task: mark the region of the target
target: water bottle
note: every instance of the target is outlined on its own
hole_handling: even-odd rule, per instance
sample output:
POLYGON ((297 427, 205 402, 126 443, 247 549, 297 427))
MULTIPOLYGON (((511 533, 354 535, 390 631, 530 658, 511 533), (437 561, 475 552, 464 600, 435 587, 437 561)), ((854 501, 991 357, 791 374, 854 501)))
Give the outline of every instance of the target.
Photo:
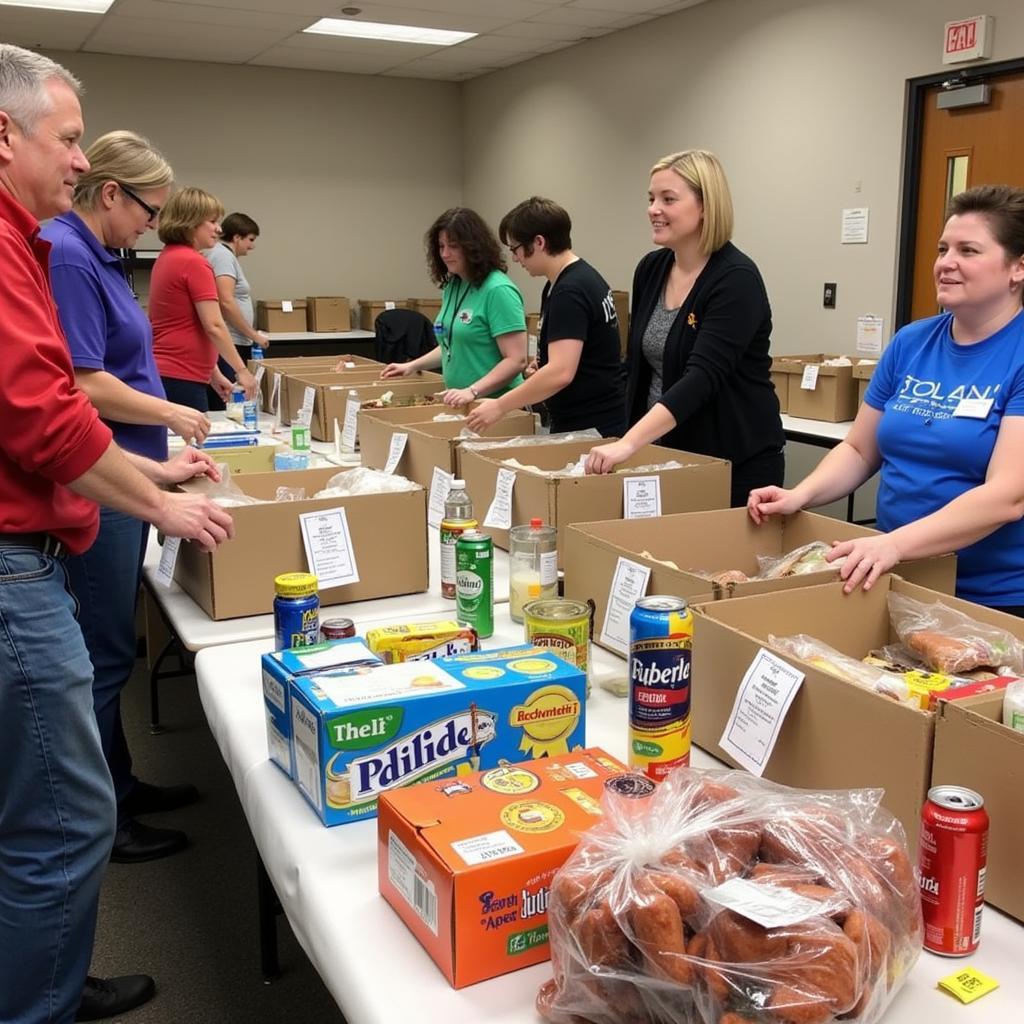
POLYGON ((257 431, 259 420, 257 402, 255 398, 250 399, 245 399, 243 403, 243 425, 248 430, 257 431))
POLYGON ((254 360, 260 361, 264 359, 264 353, 262 347, 254 343, 251 347, 251 358, 254 360))
POLYGON ((446 498, 444 514, 439 531, 442 597, 454 600, 456 595, 456 543, 464 531, 477 528, 478 524, 473 514, 472 500, 466 491, 464 481, 457 479, 452 481, 451 487, 446 498))
POLYGON ((234 420, 241 423, 243 419, 243 408, 245 399, 244 390, 236 386, 232 390, 230 398, 226 405, 225 409, 227 418, 234 420))

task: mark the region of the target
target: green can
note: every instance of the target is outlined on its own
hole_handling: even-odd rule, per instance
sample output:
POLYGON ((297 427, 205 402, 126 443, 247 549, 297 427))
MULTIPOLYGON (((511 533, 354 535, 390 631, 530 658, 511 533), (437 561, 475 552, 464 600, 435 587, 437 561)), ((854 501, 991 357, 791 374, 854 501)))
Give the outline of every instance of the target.
POLYGON ((493 543, 490 536, 476 529, 463 531, 455 544, 456 564, 456 617, 459 624, 473 627, 481 638, 490 637, 494 631, 493 543))

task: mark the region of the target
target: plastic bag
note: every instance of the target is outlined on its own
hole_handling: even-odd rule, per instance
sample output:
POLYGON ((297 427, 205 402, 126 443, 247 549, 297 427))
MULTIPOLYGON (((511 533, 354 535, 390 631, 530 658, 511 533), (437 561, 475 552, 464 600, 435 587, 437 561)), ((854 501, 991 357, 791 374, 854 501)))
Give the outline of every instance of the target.
POLYGON ((919 891, 901 825, 879 806, 881 790, 816 793, 783 788, 742 772, 677 770, 657 788, 643 777, 628 774, 610 781, 603 800, 604 818, 589 831, 552 881, 549 923, 554 978, 543 985, 536 1000, 540 1015, 554 1024, 822 1024, 837 1018, 871 1024, 879 1019, 920 954, 922 931, 919 891))
POLYGON ((314 494, 313 498, 326 498, 408 491, 420 489, 420 485, 403 477, 390 474, 366 467, 359 466, 336 474, 327 481, 325 488, 314 494))
POLYGON ((221 479, 218 483, 210 481, 204 491, 209 498, 222 507, 227 508, 268 503, 264 500, 253 497, 244 493, 232 480, 230 467, 226 464, 217 463, 217 467, 221 475, 221 479))
POLYGON ((1018 680, 1010 684, 1005 691, 1002 712, 1002 723, 1014 730, 1024 732, 1024 680, 1018 680))
POLYGON ((954 675, 981 667, 1007 669, 1009 675, 1024 676, 1024 643, 1005 630, 973 619, 961 612, 939 602, 927 604, 892 591, 888 595, 889 614, 892 624, 901 641, 933 671, 954 675))
POLYGON ((275 501, 279 502, 305 500, 306 495, 306 491, 304 487, 293 488, 285 486, 277 486, 275 494, 275 501))
POLYGON ((601 434, 595 428, 589 428, 585 430, 560 433, 524 435, 514 437, 498 439, 494 438, 482 438, 478 441, 464 443, 463 449, 478 450, 484 448, 494 448, 498 449, 528 447, 540 444, 561 443, 589 440, 603 441, 601 434))
POLYGON ((844 563, 845 557, 831 562, 825 561, 825 556, 831 549, 831 545, 822 541, 815 541, 792 550, 780 557, 758 556, 759 571, 757 579, 777 579, 815 572, 835 570, 844 563))

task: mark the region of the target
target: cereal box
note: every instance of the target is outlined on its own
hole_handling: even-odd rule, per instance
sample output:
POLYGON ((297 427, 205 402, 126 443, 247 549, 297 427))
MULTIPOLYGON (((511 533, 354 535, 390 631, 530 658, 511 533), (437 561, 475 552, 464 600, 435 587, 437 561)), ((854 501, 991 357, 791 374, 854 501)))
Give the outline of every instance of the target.
POLYGON ((366 636, 367 645, 387 663, 420 660, 429 660, 479 650, 479 640, 476 631, 453 620, 439 620, 430 622, 389 625, 368 630, 366 636))
POLYGON ((431 660, 358 668, 358 674, 294 676, 291 682, 291 746, 296 783, 327 826, 375 817, 380 793, 414 783, 455 778, 499 763, 561 754, 584 745, 586 675, 545 648, 523 645, 431 660))
POLYGON ((366 666, 383 664, 380 658, 369 650, 361 638, 353 637, 269 653, 262 655, 262 674, 269 758, 294 779, 294 762, 291 750, 290 684, 295 677, 312 674, 337 676, 356 672, 366 666))
POLYGON ((547 908, 553 875, 573 851, 581 834, 597 821, 601 813, 600 796, 611 779, 620 778, 629 770, 595 747, 517 764, 502 764, 493 769, 389 792, 381 796, 378 825, 378 888, 453 985, 458 988, 549 959, 547 908))

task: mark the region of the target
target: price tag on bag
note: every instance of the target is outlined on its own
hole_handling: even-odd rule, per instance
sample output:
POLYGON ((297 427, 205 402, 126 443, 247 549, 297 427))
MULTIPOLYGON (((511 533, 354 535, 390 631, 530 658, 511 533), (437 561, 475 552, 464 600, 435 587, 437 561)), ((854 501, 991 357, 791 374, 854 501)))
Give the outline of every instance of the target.
POLYGON ((486 527, 501 529, 510 529, 512 524, 512 501, 516 472, 502 467, 498 472, 494 497, 482 524, 486 527))
POLYGON ((608 596, 600 637, 601 641, 626 656, 629 649, 629 619, 637 600, 645 595, 648 587, 651 568, 619 556, 617 562, 608 596))
POLYGON ((661 515, 660 477, 655 475, 640 477, 627 477, 623 479, 624 505, 624 519, 630 519, 657 517, 661 515))
POLYGON ((388 456, 384 468, 384 473, 393 474, 400 462, 405 450, 409 435, 404 432, 394 432, 391 438, 388 456))

